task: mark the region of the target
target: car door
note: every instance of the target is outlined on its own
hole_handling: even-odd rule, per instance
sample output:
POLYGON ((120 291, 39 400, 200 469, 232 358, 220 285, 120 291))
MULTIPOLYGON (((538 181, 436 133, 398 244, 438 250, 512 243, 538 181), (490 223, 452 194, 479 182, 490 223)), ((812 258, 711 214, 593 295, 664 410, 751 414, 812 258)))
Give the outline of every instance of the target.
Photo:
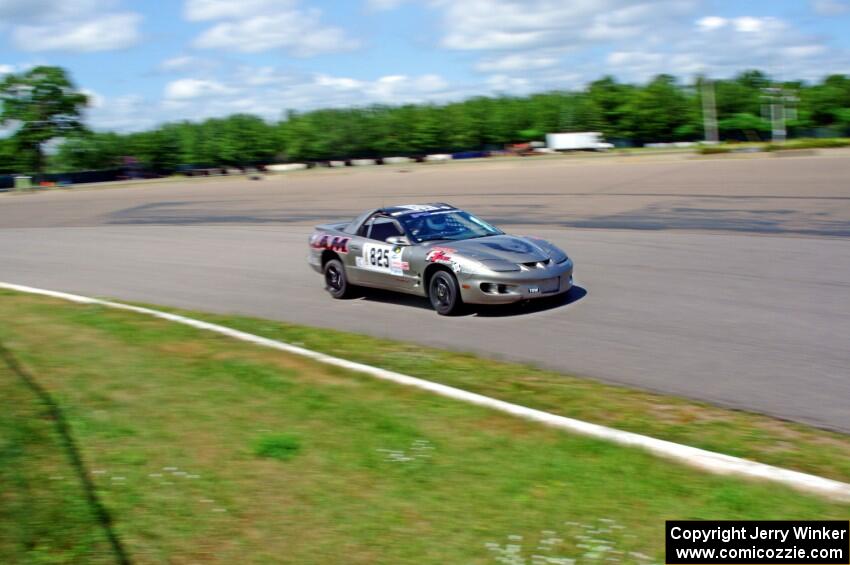
POLYGON ((362 265, 361 257, 363 248, 366 239, 359 232, 351 237, 347 243, 347 252, 342 258, 346 271, 349 282, 356 284, 366 284, 364 277, 365 271, 362 265))
POLYGON ((358 235, 362 235, 362 246, 355 258, 355 265, 358 270, 360 284, 376 287, 403 291, 409 289, 412 285, 409 279, 409 265, 404 256, 408 246, 387 243, 386 238, 405 235, 401 227, 396 220, 382 213, 377 213, 364 222, 358 235))

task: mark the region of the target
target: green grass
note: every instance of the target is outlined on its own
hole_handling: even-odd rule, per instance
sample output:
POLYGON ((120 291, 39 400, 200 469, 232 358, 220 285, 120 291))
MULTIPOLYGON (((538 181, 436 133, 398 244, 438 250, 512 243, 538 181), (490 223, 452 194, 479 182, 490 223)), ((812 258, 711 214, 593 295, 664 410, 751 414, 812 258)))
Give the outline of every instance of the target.
MULTIPOLYGON (((662 562, 664 519, 748 519, 846 518, 849 507, 777 486, 708 475, 655 458, 643 452, 552 430, 508 416, 171 323, 129 313, 0 291, 0 340, 50 396, 64 416, 98 496, 113 519, 114 530, 134 562, 293 563, 492 563, 516 552, 530 562, 532 554, 574 558, 581 562, 608 557, 635 562, 662 562)), ((0 510, 0 562, 96 562, 110 555, 103 529, 93 517, 41 401, 12 373, 0 368, 0 438, 3 486, 0 510)), ((445 379, 471 384, 475 379, 531 403, 554 375, 470 358, 380 341, 388 350, 369 353, 410 372, 437 373, 447 359, 445 379), (518 380, 507 382, 510 367, 518 380)), ((265 334, 288 334, 292 341, 313 341, 337 355, 357 345, 356 337, 241 318, 230 320, 265 334)), ((628 409, 626 396, 606 398, 576 379, 568 383, 580 397, 579 406, 602 401, 601 412, 628 409)))
POLYGON ((90 506, 47 408, 16 374, 0 361, 0 562, 37 564, 62 562, 115 563, 114 558, 96 514, 90 506))
POLYGON ((259 457, 273 458, 282 461, 287 461, 293 458, 301 448, 301 444, 297 437, 285 434, 265 434, 258 438, 254 444, 254 454, 259 457))
POLYGON ((347 359, 388 369, 558 414, 693 446, 850 482, 850 436, 742 411, 725 409, 699 402, 609 385, 531 366, 485 359, 475 355, 447 351, 352 333, 232 315, 219 315, 175 309, 161 308, 347 359))
POLYGON ((765 151, 774 151, 793 150, 819 148, 840 148, 850 146, 850 139, 844 138, 802 138, 798 139, 789 140, 783 143, 770 143, 765 146, 765 151))
POLYGON ((841 148, 850 146, 850 139, 844 138, 801 138, 797 139, 792 139, 782 143, 761 142, 749 143, 735 143, 731 142, 714 145, 703 145, 699 147, 698 152, 705 155, 731 153, 747 149, 770 152, 779 151, 808 149, 821 148, 841 148))

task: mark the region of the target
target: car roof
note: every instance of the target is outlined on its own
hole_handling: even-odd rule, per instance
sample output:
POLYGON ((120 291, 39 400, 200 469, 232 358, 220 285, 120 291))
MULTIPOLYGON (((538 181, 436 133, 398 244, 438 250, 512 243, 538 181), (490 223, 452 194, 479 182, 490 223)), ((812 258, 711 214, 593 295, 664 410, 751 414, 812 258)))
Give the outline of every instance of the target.
POLYGON ((445 203, 427 203, 425 204, 415 204, 399 205, 375 209, 370 209, 365 211, 351 221, 342 231, 349 234, 356 234, 363 223, 375 213, 379 213, 384 214, 392 218, 396 218, 404 215, 416 213, 424 213, 438 211, 458 210, 458 208, 445 203))
POLYGON ((424 204, 412 204, 400 205, 382 208, 380 211, 390 216, 395 217, 416 213, 451 210, 457 210, 457 208, 451 205, 444 203, 426 203, 424 204))

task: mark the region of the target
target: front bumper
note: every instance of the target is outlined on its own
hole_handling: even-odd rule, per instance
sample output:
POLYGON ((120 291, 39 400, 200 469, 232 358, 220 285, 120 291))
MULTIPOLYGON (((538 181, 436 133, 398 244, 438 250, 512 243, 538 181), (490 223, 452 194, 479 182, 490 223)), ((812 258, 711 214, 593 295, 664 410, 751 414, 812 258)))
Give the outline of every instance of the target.
POLYGON ((524 271, 473 273, 458 273, 458 280, 463 301, 470 304, 506 304, 526 300, 550 297, 569 291, 573 285, 573 262, 569 259, 564 263, 541 269, 537 268, 524 271))

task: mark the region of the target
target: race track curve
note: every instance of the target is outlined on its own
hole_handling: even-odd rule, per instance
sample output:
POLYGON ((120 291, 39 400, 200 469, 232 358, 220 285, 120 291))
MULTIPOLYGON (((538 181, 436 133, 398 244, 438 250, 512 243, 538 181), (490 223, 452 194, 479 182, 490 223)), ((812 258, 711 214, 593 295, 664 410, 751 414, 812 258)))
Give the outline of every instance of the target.
POLYGON ((565 166, 495 166, 489 174, 501 184, 484 187, 469 180, 481 177, 473 168, 431 169, 421 175, 384 172, 299 177, 258 183, 226 181, 22 196, 0 194, 0 280, 63 291, 210 311, 245 314, 353 331, 535 364, 569 373, 763 413, 850 433, 850 249, 847 175, 850 159, 769 160, 762 164, 657 164, 565 166), (467 206, 516 233, 536 233, 564 247, 575 260, 578 289, 566 301, 541 308, 487 309, 457 318, 438 317, 422 299, 372 292, 356 300, 334 301, 323 291, 320 277, 305 265, 306 243, 311 224, 390 199, 396 202, 447 200, 467 206), (594 221, 638 222, 693 218, 696 210, 714 223, 704 228, 690 224, 672 230, 618 229, 594 221), (510 196, 531 182, 540 205, 522 207, 525 197, 510 196), (795 173, 820 180, 801 193, 795 173), (705 178, 726 174, 723 190, 710 187, 705 178), (585 179, 580 188, 563 182, 566 176, 585 179), (354 185, 370 186, 361 196, 349 192, 354 185), (765 233, 764 217, 773 218, 769 233, 765 233), (776 179, 754 182, 772 172, 776 179), (663 191, 657 179, 669 179, 663 191))

